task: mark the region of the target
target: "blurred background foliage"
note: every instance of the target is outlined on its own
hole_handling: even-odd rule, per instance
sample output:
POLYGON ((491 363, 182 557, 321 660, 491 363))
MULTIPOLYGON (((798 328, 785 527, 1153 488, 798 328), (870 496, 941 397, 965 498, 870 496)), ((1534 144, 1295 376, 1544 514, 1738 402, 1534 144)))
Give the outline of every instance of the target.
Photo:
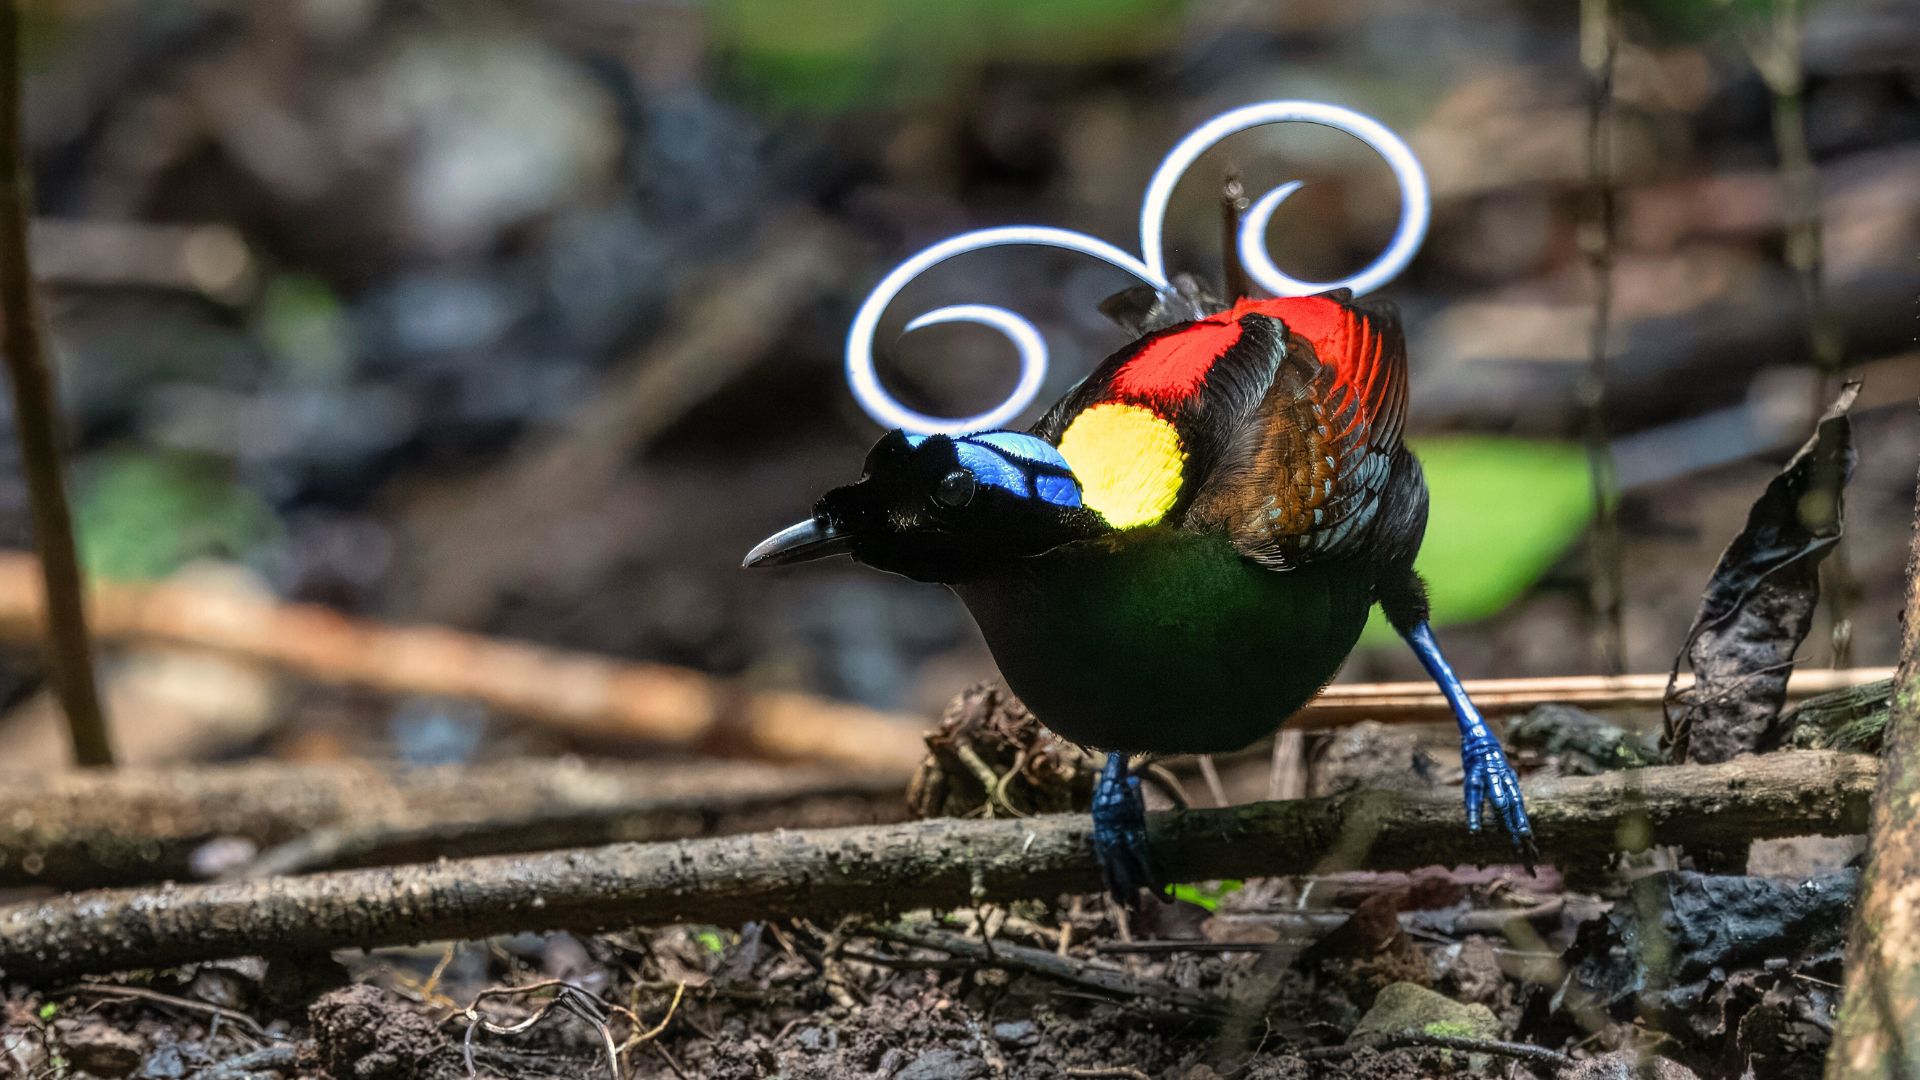
POLYGON ((977 67, 991 61, 1092 64, 1136 56, 1153 48, 1154 39, 1182 14, 1181 0, 940 0, 902 3, 895 0, 858 0, 834 5, 785 3, 780 0, 724 0, 717 5, 716 42, 729 89, 772 108, 827 112, 891 109, 924 104, 954 93, 977 67))
MULTIPOLYGON (((1412 271, 1385 291, 1406 313, 1415 373, 1413 425, 1435 495, 1424 568, 1459 665, 1476 676, 1593 671, 1595 622, 1586 597, 1588 492, 1580 395, 1595 294, 1587 263, 1586 95, 1576 7, 1503 0, 1261 3, 1194 0, 539 0, 535 2, 70 0, 35 4, 28 104, 40 214, 35 239, 75 423, 80 508, 89 564, 111 577, 158 578, 214 560, 276 596, 667 662, 926 712, 991 667, 965 616, 944 593, 845 567, 746 576, 736 566, 745 548, 851 474, 875 433, 841 386, 839 350, 852 309, 887 269, 925 244, 965 228, 1021 221, 1077 228, 1132 248, 1138 199, 1160 153, 1213 112, 1274 96, 1324 98, 1372 113, 1413 142, 1437 193, 1433 233, 1412 271)), ((1620 461, 1629 668, 1665 670, 1714 558, 1774 464, 1802 439, 1816 397, 1806 305, 1788 253, 1772 92, 1753 64, 1772 4, 1647 0, 1624 7, 1613 99, 1618 222, 1607 432, 1620 461)), ((1911 321, 1920 268, 1920 10, 1912 0, 1829 0, 1805 10, 1799 104, 1820 186, 1829 327, 1866 378, 1850 557, 1855 662, 1888 662, 1916 435, 1909 415, 1920 381, 1911 321)), ((1210 153, 1179 189, 1169 230, 1173 267, 1218 274, 1218 186, 1231 169, 1256 193, 1293 178, 1309 182, 1273 225, 1275 259, 1297 275, 1335 277, 1369 260, 1393 229, 1392 182, 1362 147, 1332 132, 1265 129, 1210 153)), ((1069 255, 994 251, 946 265, 904 295, 887 327, 945 301, 1011 303, 1040 324, 1055 349, 1054 394, 1125 339, 1095 309, 1125 279, 1069 255)), ((910 404, 957 414, 996 399, 1011 363, 992 335, 947 327, 891 348, 884 376, 910 404)), ((1414 677, 1412 660, 1393 647, 1363 650, 1348 678, 1414 677)), ((0 475, 0 528, 24 545, 24 501, 12 460, 0 475)), ((312 702, 282 697, 261 725, 299 725, 312 702)))
MULTIPOLYGON (((1591 523, 1594 508, 1591 472, 1585 452, 1578 444, 1512 438, 1455 436, 1414 440, 1413 448, 1421 461, 1430 492, 1429 526, 1415 567, 1429 581, 1434 625, 1444 627, 1493 616, 1519 599, 1552 569, 1591 523)), ((1398 640, 1376 609, 1362 640, 1365 645, 1389 644, 1398 640)))

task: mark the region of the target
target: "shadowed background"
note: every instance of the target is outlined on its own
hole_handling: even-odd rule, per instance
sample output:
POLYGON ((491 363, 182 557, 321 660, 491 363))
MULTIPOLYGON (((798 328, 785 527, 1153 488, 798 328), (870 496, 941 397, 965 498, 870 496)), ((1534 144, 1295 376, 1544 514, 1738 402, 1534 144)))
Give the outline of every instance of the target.
MULTIPOLYGON (((854 306, 889 267, 926 244, 969 227, 1026 222, 1079 229, 1132 249, 1140 194, 1161 152, 1215 111, 1271 97, 1327 99, 1374 115, 1414 144, 1435 186, 1435 224, 1421 258, 1385 292, 1406 312, 1415 376, 1411 425, 1436 498, 1426 556, 1444 638, 1466 676, 1589 673, 1599 662, 1586 544, 1592 510, 1580 396, 1593 314, 1586 85, 1573 6, 1512 3, 1207 3, 1173 0, 440 4, 315 0, 268 5, 160 0, 35 5, 26 96, 39 211, 35 240, 75 435, 76 496, 88 567, 106 579, 171 579, 669 664, 928 715, 992 667, 961 607, 943 592, 845 566, 746 575, 739 555, 852 473, 876 433, 842 385, 839 349, 854 306)), ((1714 560, 1779 460, 1803 439, 1820 397, 1775 142, 1775 97, 1754 62, 1764 14, 1744 6, 1662 0, 1627 6, 1611 102, 1617 216, 1606 420, 1621 482, 1626 670, 1667 668, 1714 560)), ((1892 662, 1920 388, 1913 307, 1920 276, 1920 10, 1911 3, 1834 1, 1806 11, 1802 107, 1824 226, 1825 332, 1866 375, 1844 576, 1852 663, 1892 662)), ((259 751, 305 759, 368 751, 435 763, 574 745, 468 703, 315 689, 217 660, 116 651, 106 673, 128 760, 259 751)), ((1292 178, 1309 182, 1274 221, 1271 250, 1295 276, 1335 278, 1368 261, 1391 233, 1396 200, 1387 170, 1353 139, 1297 125, 1242 134, 1202 160, 1177 193, 1168 233, 1171 269, 1219 273, 1219 184, 1230 169, 1256 194, 1292 178)), ((1055 350, 1048 400, 1125 339, 1094 310, 1126 277, 1070 254, 1016 250, 970 255, 916 282, 882 324, 883 349, 906 318, 945 302, 1007 303, 1037 321, 1055 350)), ((889 352, 882 373, 907 404, 950 414, 982 410, 1011 384, 1012 355, 991 333, 944 327, 918 333, 889 352)), ((64 751, 29 657, 8 669, 20 707, 0 723, 0 755, 19 763, 61 761, 64 751)), ((25 497, 9 438, 0 479, 0 535, 26 546, 25 497)), ((1413 659, 1392 646, 1357 653, 1347 678, 1416 677, 1413 659)), ((1812 666, 1832 661, 1832 625, 1822 620, 1803 652, 1812 666)))

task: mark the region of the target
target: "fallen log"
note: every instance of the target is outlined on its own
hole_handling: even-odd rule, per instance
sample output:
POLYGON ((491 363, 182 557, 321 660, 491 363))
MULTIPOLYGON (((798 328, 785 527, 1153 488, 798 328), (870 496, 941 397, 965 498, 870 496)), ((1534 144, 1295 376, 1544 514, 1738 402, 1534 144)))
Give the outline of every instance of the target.
POLYGON ((408 769, 365 762, 290 764, 276 762, 36 774, 0 773, 0 886, 34 885, 79 888, 206 876, 193 854, 214 841, 235 841, 259 854, 244 869, 248 876, 424 861, 443 856, 500 854, 631 841, 656 841, 788 827, 897 821, 904 816, 903 781, 896 775, 742 762, 609 764, 536 758, 475 766, 408 769))
MULTIPOLYGON (((753 919, 940 908, 1095 890, 1100 882, 1084 815, 1008 820, 933 820, 876 827, 789 831, 657 844, 624 844, 538 855, 443 861, 435 864, 148 890, 97 891, 0 908, 0 975, 20 982, 245 954, 360 948, 553 929, 588 931, 689 920, 725 926, 753 919)), ((1712 766, 1661 767, 1537 783, 1527 792, 1540 845, 1549 859, 1592 861, 1617 850, 1794 835, 1858 833, 1864 826, 1876 765, 1871 757, 1812 751, 1765 755, 1712 766)), ((1170 880, 1183 881, 1512 859, 1503 836, 1465 833, 1457 795, 1364 791, 1344 796, 1150 815, 1152 852, 1170 880)))

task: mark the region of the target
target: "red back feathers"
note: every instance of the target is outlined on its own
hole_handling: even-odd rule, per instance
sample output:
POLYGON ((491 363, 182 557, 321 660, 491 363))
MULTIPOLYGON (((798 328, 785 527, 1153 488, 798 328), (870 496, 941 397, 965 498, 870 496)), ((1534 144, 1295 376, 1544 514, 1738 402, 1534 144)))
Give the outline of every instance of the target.
MULTIPOLYGON (((1397 318, 1386 304, 1355 305, 1340 295, 1242 300, 1215 314, 1148 335, 1112 357, 1043 419, 1035 431, 1057 443, 1078 416, 1103 405, 1129 405, 1149 409, 1177 430, 1184 458, 1179 496, 1170 503, 1171 519, 1192 527, 1225 529, 1243 554, 1277 568, 1339 553, 1366 530, 1400 444, 1407 402, 1406 353, 1397 318)), ((1098 464, 1109 471, 1125 448, 1116 448, 1098 464)))

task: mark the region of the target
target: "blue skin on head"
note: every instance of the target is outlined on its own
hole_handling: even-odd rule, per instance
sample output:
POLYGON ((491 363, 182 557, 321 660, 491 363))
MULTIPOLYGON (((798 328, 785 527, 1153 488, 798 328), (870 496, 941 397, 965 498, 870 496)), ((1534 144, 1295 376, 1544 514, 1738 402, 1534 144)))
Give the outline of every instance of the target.
MULTIPOLYGON (((1082 505, 1079 487, 1066 461, 1055 446, 1037 437, 1017 432, 997 431, 952 436, 958 462, 972 473, 977 483, 998 488, 1023 498, 1037 499, 1056 506, 1077 507, 1082 505)), ((908 446, 917 447, 929 436, 907 435, 908 446)))

